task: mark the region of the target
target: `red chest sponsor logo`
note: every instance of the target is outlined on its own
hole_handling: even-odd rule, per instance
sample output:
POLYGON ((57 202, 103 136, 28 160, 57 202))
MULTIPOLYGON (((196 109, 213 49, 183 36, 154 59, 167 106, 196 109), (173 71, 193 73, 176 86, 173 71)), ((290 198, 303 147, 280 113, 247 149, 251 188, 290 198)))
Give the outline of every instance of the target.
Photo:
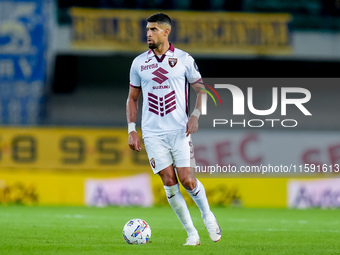
POLYGON ((171 86, 167 85, 162 86, 164 85, 160 85, 158 86, 154 86, 151 88, 156 89, 170 89, 170 87, 171 86))
POLYGON ((159 67, 156 71, 155 70, 152 74, 157 77, 155 77, 151 79, 158 83, 161 84, 168 79, 168 77, 164 75, 169 73, 164 69, 160 67, 160 69, 159 67))
POLYGON ((158 68, 158 64, 156 63, 148 65, 142 65, 141 67, 141 71, 148 70, 156 68, 158 68))
POLYGON ((163 96, 165 97, 159 97, 154 94, 149 92, 148 95, 148 100, 149 108, 148 110, 153 113, 162 117, 168 114, 176 109, 176 100, 175 91, 173 91, 163 96))

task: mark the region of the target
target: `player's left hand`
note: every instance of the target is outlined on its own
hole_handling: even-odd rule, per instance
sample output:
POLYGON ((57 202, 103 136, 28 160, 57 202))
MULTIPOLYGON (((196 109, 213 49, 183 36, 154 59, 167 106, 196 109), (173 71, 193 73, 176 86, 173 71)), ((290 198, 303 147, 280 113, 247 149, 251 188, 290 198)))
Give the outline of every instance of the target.
POLYGON ((186 136, 190 136, 188 135, 193 134, 198 130, 198 118, 195 116, 191 116, 188 122, 187 121, 186 130, 186 136))

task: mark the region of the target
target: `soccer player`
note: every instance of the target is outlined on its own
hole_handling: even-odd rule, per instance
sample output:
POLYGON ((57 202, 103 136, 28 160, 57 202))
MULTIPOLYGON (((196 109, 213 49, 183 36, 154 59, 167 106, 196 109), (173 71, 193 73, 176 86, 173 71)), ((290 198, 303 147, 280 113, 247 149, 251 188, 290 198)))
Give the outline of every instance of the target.
POLYGON ((214 215, 211 211, 207 199, 204 187, 200 181, 194 177, 193 170, 195 163, 193 155, 193 147, 190 136, 198 130, 198 121, 201 111, 202 94, 204 94, 201 76, 193 58, 187 53, 174 47, 168 39, 171 29, 171 20, 166 14, 157 13, 147 18, 147 42, 150 49, 135 58, 130 69, 130 87, 127 102, 127 117, 129 138, 128 142, 131 149, 137 151, 141 150, 140 139, 135 129, 139 98, 143 93, 142 120, 142 134, 149 161, 154 173, 160 176, 164 185, 165 192, 169 203, 177 215, 188 235, 185 245, 200 245, 200 239, 197 231, 193 224, 187 205, 179 189, 178 179, 199 208, 207 230, 212 241, 219 241, 222 233, 214 215), (188 119, 188 83, 194 89, 197 95, 195 108, 188 119))

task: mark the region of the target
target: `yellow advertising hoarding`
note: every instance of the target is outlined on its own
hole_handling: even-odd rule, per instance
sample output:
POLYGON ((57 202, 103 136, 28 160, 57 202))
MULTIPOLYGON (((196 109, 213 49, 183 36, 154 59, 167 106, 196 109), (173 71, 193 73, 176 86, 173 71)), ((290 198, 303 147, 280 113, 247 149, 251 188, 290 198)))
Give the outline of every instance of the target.
MULTIPOLYGON (((128 136, 126 129, 44 128, 0 128, 0 204, 74 205, 85 205, 86 181, 90 179, 104 180, 139 174, 145 172, 151 175, 152 187, 155 205, 167 205, 167 202, 162 182, 158 176, 153 174, 144 149, 139 154, 131 151, 127 143, 128 136)), ((205 186, 206 192, 211 205, 229 206, 264 207, 286 207, 287 178, 203 178, 205 175, 197 175, 205 186)), ((189 205, 194 204, 186 191, 182 190, 185 198, 189 205)))
POLYGON ((133 152, 128 145, 128 135, 126 129, 105 129, 57 128, 0 128, 0 170, 8 168, 31 169, 70 169, 93 170, 98 171, 102 170, 115 172, 120 171, 146 171, 150 170, 149 162, 145 150, 139 153, 133 152))
MULTIPOLYGON (((292 46, 290 32, 290 22, 293 18, 288 14, 268 14, 246 13, 211 12, 175 11, 165 11, 172 19, 172 29, 169 40, 178 48, 196 54, 249 54, 266 55, 287 54, 291 53, 292 46)), ((146 18, 156 12, 154 11, 126 10, 92 9, 86 8, 72 8, 70 12, 72 19, 72 40, 74 48, 78 49, 93 50, 106 50, 132 52, 143 52, 147 50, 146 35, 146 18)))
MULTIPOLYGON (((11 169, 13 170, 0 170, 0 204, 52 205, 85 205, 85 195, 86 191, 85 182, 89 179, 95 179, 102 180, 116 178, 120 178, 127 175, 104 172, 97 173, 93 172, 89 173, 85 171, 42 171, 11 169)), ((287 206, 287 178, 199 178, 205 188, 210 205, 223 206, 266 207, 270 207, 283 208, 287 206)), ((152 187, 155 205, 168 205, 163 185, 160 179, 157 175, 151 175, 152 187)), ((189 206, 195 204, 186 191, 181 187, 182 193, 189 206)))

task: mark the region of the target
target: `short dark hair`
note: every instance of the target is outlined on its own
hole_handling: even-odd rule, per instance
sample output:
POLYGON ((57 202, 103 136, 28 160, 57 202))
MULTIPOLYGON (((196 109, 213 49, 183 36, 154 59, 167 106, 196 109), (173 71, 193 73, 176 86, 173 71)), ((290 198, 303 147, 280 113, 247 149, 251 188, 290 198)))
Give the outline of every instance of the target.
POLYGON ((148 22, 156 22, 160 24, 162 24, 166 23, 170 25, 171 27, 171 21, 170 17, 166 14, 162 13, 157 13, 152 15, 145 20, 148 22))

